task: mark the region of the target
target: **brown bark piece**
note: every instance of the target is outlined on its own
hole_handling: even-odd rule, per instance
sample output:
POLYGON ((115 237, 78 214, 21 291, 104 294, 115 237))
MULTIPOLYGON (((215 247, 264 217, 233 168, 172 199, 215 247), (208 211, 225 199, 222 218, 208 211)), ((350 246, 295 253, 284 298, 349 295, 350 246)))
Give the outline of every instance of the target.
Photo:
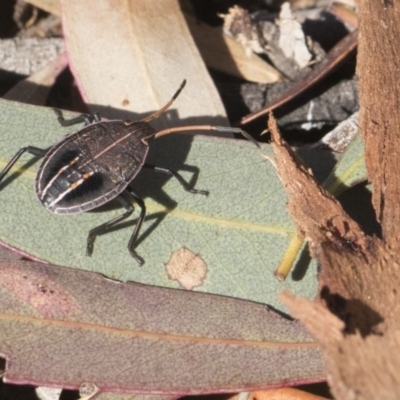
POLYGON ((299 233, 309 241, 312 255, 316 256, 317 248, 321 243, 332 242, 339 247, 347 247, 357 251, 364 252, 366 248, 366 238, 359 226, 346 214, 337 200, 324 189, 320 187, 310 171, 306 169, 296 155, 280 136, 278 130, 275 119, 270 114, 269 123, 269 129, 272 135, 273 141, 272 145, 276 155, 276 165, 278 173, 289 195, 288 209, 294 219, 299 233))
POLYGON ((398 262, 398 252, 392 250, 380 239, 367 237, 360 228, 343 210, 338 202, 318 184, 279 135, 275 121, 271 115, 269 125, 272 135, 278 173, 289 195, 288 208, 299 230, 310 242, 310 249, 321 265, 320 282, 320 302, 315 303, 305 299, 297 298, 287 293, 282 294, 281 299, 291 311, 293 316, 301 320, 320 343, 324 351, 328 378, 333 394, 339 399, 396 399, 400 390, 400 380, 397 372, 400 368, 398 353, 400 346, 400 325, 398 318, 400 307, 397 295, 400 282, 400 266, 398 262))
POLYGON ((365 159, 369 179, 373 186, 373 203, 378 219, 382 225, 383 237, 387 243, 397 247, 400 217, 400 165, 399 161, 400 131, 400 72, 399 68, 400 52, 400 3, 396 0, 359 0, 359 15, 360 37, 357 67, 357 73, 360 78, 360 129, 363 134, 365 142, 365 159))
POLYGON ((283 303, 292 310, 294 316, 302 320, 309 330, 321 343, 324 351, 327 373, 327 378, 336 399, 398 399, 399 385, 398 373, 400 366, 400 360, 397 356, 400 343, 398 332, 391 326, 380 334, 375 334, 364 337, 359 332, 349 335, 342 335, 340 339, 340 324, 330 312, 317 304, 305 299, 300 299, 285 291, 281 296, 283 303))

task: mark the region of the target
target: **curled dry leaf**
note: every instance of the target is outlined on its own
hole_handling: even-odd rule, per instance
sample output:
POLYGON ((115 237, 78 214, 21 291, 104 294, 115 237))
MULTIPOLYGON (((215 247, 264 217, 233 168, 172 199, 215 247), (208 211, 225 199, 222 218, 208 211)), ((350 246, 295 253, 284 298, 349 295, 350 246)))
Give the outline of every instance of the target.
POLYGON ((251 17, 248 11, 238 6, 230 7, 228 14, 222 16, 224 19, 224 32, 228 35, 232 37, 245 48, 247 53, 263 53, 263 49, 260 44, 257 29, 252 22, 251 17))

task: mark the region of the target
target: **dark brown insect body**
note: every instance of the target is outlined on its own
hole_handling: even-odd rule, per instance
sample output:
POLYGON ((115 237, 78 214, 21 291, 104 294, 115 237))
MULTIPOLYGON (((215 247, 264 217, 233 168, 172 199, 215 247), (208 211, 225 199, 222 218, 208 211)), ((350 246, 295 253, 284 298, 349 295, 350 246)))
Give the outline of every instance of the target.
POLYGON ((137 238, 146 213, 145 203, 133 190, 130 185, 143 166, 176 178, 185 190, 192 193, 207 195, 208 191, 192 189, 178 172, 150 165, 145 163, 150 143, 155 138, 175 132, 195 130, 215 130, 242 134, 257 145, 254 139, 238 128, 231 128, 211 126, 190 126, 167 129, 157 132, 148 123, 158 117, 169 107, 182 90, 186 82, 185 80, 169 102, 159 110, 139 121, 101 121, 99 114, 88 115, 83 114, 71 120, 65 120, 59 110, 55 110, 59 121, 64 127, 80 122, 85 122, 86 126, 79 131, 68 136, 57 144, 46 150, 31 146, 21 148, 9 162, 0 174, 0 183, 24 151, 43 159, 36 176, 35 187, 37 198, 51 212, 64 215, 80 213, 97 208, 116 198, 126 210, 123 214, 89 231, 87 242, 87 254, 91 255, 95 238, 131 215, 134 210, 132 203, 135 202, 140 207, 140 215, 128 244, 129 253, 141 264, 145 262, 134 250, 137 238))
POLYGON ((49 211, 58 214, 74 214, 94 209, 110 201, 123 192, 138 173, 143 165, 147 155, 150 141, 154 138, 155 130, 146 122, 100 121, 87 126, 58 143, 47 152, 39 168, 36 178, 36 193, 39 200, 49 211))

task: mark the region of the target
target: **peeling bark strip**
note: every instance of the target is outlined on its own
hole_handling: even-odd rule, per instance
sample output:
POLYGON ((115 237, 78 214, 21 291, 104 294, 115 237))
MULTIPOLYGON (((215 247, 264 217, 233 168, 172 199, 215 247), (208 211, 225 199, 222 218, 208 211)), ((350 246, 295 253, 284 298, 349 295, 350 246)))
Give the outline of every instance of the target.
POLYGON ((398 356, 400 349, 400 302, 398 296, 400 285, 399 247, 394 248, 379 239, 366 236, 360 228, 342 209, 339 203, 319 185, 280 136, 274 119, 270 115, 269 126, 273 139, 272 145, 276 154, 276 164, 279 175, 289 195, 288 208, 300 232, 309 240, 312 253, 318 260, 321 266, 319 303, 296 297, 286 292, 281 295, 281 301, 288 307, 292 314, 302 322, 319 342, 323 350, 328 379, 332 392, 337 399, 345 400, 364 399, 397 399, 400 392, 400 360, 398 356))
POLYGON ((331 242, 340 248, 346 248, 363 252, 366 247, 365 236, 359 225, 346 214, 337 200, 317 183, 311 172, 305 168, 301 161, 280 136, 275 120, 271 113, 268 124, 273 140, 272 146, 276 154, 276 164, 279 176, 289 195, 288 209, 296 224, 300 234, 310 241, 311 253, 315 256, 315 246, 320 243, 331 242))
POLYGON ((400 37, 400 4, 398 0, 359 0, 360 40, 357 67, 357 73, 360 78, 360 126, 365 142, 365 160, 370 182, 373 184, 373 203, 378 219, 382 225, 383 236, 386 242, 398 246, 400 214, 400 164, 399 159, 400 137, 400 75, 399 71, 400 49, 399 43, 400 37))

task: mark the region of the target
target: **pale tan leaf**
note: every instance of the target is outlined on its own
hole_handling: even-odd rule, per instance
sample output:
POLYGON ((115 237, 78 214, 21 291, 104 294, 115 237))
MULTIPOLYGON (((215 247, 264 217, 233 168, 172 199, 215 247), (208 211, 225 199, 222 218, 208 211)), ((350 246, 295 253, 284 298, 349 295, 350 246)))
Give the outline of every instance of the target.
POLYGON ((108 110, 103 113, 108 117, 121 116, 121 111, 143 114, 159 109, 177 89, 184 78, 189 82, 174 106, 178 111, 180 120, 190 117, 190 121, 181 121, 182 124, 207 123, 227 126, 224 109, 218 94, 188 29, 177 0, 156 1, 122 0, 113 1, 107 0, 97 1, 95 7, 89 3, 76 0, 62 1, 63 23, 66 43, 71 67, 84 98, 90 104, 111 107, 115 110, 108 110))
POLYGON ((56 15, 60 15, 60 7, 59 0, 27 0, 26 2, 36 6, 37 7, 52 14, 56 15))
MULTIPOLYGON (((183 9, 185 17, 194 40, 207 66, 222 72, 251 81, 263 83, 270 83, 278 81, 282 79, 281 74, 269 64, 255 54, 246 54, 245 48, 227 35, 224 35, 221 29, 211 27, 206 24, 200 24, 183 9)), ((61 15, 60 5, 58 0, 30 0, 29 3, 33 4, 42 9, 56 15, 61 15)))

